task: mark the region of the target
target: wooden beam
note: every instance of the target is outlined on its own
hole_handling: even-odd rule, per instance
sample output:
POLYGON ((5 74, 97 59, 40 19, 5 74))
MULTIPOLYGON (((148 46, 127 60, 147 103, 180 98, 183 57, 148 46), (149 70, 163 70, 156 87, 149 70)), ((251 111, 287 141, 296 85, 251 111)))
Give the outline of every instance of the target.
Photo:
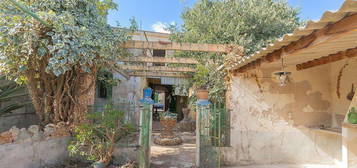
POLYGON ((124 70, 139 71, 153 71, 170 72, 194 72, 197 71, 193 68, 187 67, 176 67, 158 66, 146 66, 128 65, 120 65, 120 69, 124 70))
POLYGON ((129 73, 130 76, 145 77, 168 77, 185 78, 191 78, 192 76, 192 75, 181 73, 176 73, 160 72, 133 72, 129 73))
MULTIPOLYGON (((263 57, 259 64, 262 63, 268 63, 272 62, 276 60, 282 56, 282 54, 286 54, 286 56, 289 56, 289 54, 296 54, 296 52, 301 51, 301 50, 306 48, 315 46, 334 38, 334 37, 338 37, 341 34, 346 33, 346 32, 355 30, 357 27, 357 14, 353 14, 351 15, 346 17, 335 23, 329 25, 321 29, 317 30, 311 34, 307 36, 305 36, 301 38, 297 41, 291 43, 281 48, 270 53, 263 57)), ((248 64, 238 68, 237 72, 244 72, 251 69, 254 69, 253 65, 258 65, 254 63, 250 63, 248 64)), ((257 60, 253 61, 251 62, 257 62, 255 61, 257 60)))
POLYGON ((239 46, 235 45, 225 44, 207 44, 187 43, 166 42, 159 41, 157 42, 136 41, 135 41, 129 41, 125 43, 120 46, 124 48, 141 49, 151 49, 170 50, 191 51, 212 52, 218 52, 227 53, 239 50, 241 53, 243 50, 243 48, 239 46))
POLYGON ((136 62, 153 63, 171 63, 188 64, 196 64, 199 62, 194 59, 190 58, 175 58, 157 57, 153 57, 142 56, 138 57, 134 57, 126 58, 120 61, 127 62, 136 62))
POLYGON ((339 61, 343 59, 348 58, 357 57, 357 48, 353 48, 355 49, 351 49, 334 54, 316 59, 300 64, 296 65, 296 69, 299 71, 322 65, 334 62, 339 61))

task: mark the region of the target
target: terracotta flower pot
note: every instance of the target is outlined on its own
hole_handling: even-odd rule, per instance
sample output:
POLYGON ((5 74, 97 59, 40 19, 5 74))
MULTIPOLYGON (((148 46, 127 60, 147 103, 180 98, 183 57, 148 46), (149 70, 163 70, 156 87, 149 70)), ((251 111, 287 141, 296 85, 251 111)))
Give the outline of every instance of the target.
POLYGON ((173 133, 173 128, 176 126, 177 122, 177 115, 173 113, 169 113, 167 112, 163 114, 160 118, 160 122, 164 129, 162 135, 165 136, 171 136, 175 135, 173 133))
POLYGON ((208 90, 206 90, 200 89, 196 91, 196 95, 198 99, 208 99, 209 95, 209 94, 208 90))

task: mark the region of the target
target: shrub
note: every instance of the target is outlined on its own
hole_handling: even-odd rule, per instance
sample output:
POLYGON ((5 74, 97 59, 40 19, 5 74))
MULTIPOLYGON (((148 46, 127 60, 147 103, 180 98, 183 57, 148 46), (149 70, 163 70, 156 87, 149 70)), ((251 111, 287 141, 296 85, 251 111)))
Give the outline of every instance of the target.
POLYGON ((110 164, 115 148, 115 144, 121 139, 127 136, 134 131, 134 127, 126 122, 124 118, 124 112, 117 110, 110 105, 105 105, 103 112, 96 112, 88 114, 87 120, 84 124, 80 125, 75 128, 75 133, 74 140, 70 142, 68 149, 71 155, 79 154, 87 159, 87 160, 92 161, 102 162, 106 165, 110 164))

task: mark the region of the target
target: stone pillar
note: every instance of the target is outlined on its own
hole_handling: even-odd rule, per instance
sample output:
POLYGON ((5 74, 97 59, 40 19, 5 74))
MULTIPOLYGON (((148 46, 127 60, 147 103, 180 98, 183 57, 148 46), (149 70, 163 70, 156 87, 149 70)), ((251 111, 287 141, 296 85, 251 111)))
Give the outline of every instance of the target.
POLYGON ((212 121, 210 121, 211 119, 210 114, 211 102, 208 101, 208 99, 199 99, 196 104, 196 113, 197 117, 196 124, 196 166, 201 168, 210 168, 217 167, 216 163, 217 159, 217 153, 216 149, 212 144, 210 134, 210 125, 212 121))
POLYGON ((141 105, 140 108, 140 129, 139 142, 140 148, 138 154, 138 156, 139 168, 149 168, 150 166, 150 154, 152 126, 152 118, 153 100, 151 99, 152 89, 150 88, 145 88, 144 91, 144 98, 140 100, 141 105))
MULTIPOLYGON (((342 129, 342 154, 343 168, 357 168, 357 124, 352 124, 348 122, 348 115, 350 111, 348 111, 345 117, 344 124, 343 122, 342 129)), ((357 96, 355 95, 349 108, 349 110, 353 108, 357 108, 357 96)))

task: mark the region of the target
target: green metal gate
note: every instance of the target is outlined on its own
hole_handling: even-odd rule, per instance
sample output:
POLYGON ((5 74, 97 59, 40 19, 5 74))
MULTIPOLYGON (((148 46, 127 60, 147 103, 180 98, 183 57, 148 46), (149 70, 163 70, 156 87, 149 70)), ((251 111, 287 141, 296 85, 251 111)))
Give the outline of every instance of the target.
POLYGON ((222 145, 222 127, 222 117, 224 113, 224 106, 220 107, 213 105, 207 100, 202 100, 202 99, 197 102, 197 136, 196 134, 197 139, 197 143, 196 166, 202 168, 219 168, 221 164, 220 155, 220 148, 222 145))

